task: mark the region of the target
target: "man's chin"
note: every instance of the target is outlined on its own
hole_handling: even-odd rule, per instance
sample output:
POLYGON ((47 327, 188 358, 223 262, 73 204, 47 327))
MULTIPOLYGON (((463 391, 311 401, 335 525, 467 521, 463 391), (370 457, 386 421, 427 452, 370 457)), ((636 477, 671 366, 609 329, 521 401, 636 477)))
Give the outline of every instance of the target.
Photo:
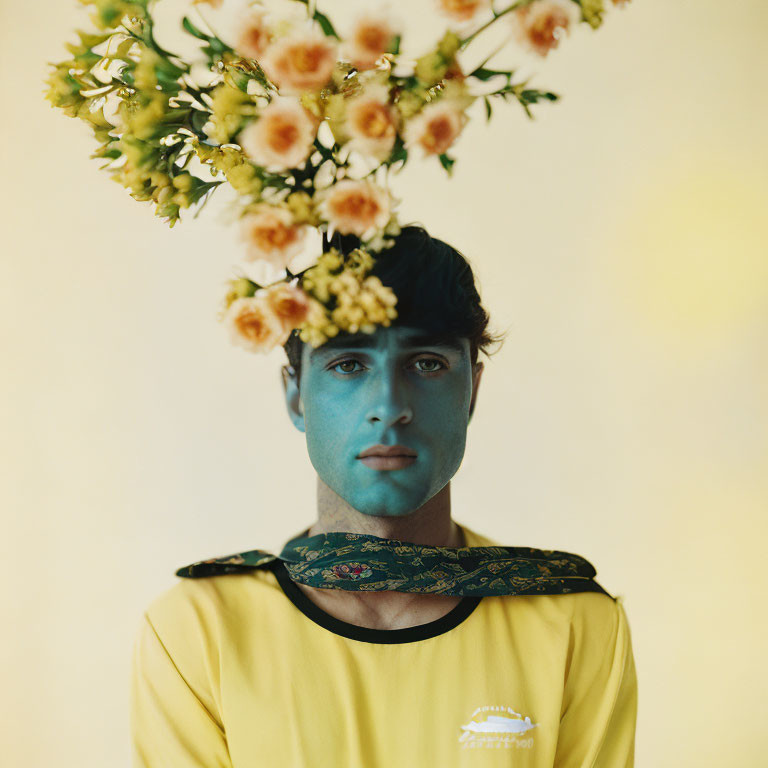
POLYGON ((387 518, 405 517, 417 511, 422 505, 424 501, 419 501, 397 500, 392 498, 393 494, 389 493, 386 498, 381 498, 374 500, 347 500, 349 504, 359 512, 367 516, 387 518))

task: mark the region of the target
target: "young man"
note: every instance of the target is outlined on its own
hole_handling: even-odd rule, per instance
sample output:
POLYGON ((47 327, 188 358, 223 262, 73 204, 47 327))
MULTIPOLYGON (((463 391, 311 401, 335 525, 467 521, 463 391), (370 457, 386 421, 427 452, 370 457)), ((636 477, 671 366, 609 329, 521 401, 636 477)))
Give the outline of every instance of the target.
POLYGON ((186 578, 155 600, 145 613, 135 649, 132 694, 133 765, 143 768, 361 768, 495 766, 538 768, 632 768, 638 688, 624 607, 593 580, 594 569, 579 556, 522 548, 504 548, 451 518, 450 481, 460 466, 484 367, 476 357, 492 341, 470 267, 459 253, 417 228, 405 228, 394 248, 380 255, 374 271, 398 295, 398 322, 371 334, 341 335, 314 349, 292 338, 286 346, 290 364, 282 370, 289 418, 306 436, 309 457, 317 473, 317 520, 287 544, 279 557, 257 550, 194 564, 176 572, 186 578))

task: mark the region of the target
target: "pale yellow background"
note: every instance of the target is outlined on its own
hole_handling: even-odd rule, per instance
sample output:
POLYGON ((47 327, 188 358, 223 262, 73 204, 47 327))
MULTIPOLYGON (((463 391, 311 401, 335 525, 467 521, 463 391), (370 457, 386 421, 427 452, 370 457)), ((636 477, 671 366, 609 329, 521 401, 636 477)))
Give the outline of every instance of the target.
MULTIPOLYGON (((472 259, 496 329, 509 331, 507 343, 487 365, 462 467, 452 484, 455 519, 506 543, 577 551, 597 565, 599 582, 624 599, 633 634, 640 694, 636 765, 645 768, 766 765, 767 676, 766 537, 768 530, 768 83, 768 5, 761 0, 636 0, 624 10, 612 10, 598 33, 583 26, 543 63, 509 48, 497 60, 536 75, 532 84, 562 93, 562 103, 538 106, 532 123, 516 105, 501 106, 487 127, 480 106, 456 149, 456 179, 448 184, 438 163, 411 166, 396 182, 404 221, 417 219, 472 259)), ((273 548, 314 520, 314 475, 300 435, 286 417, 279 384, 280 350, 262 360, 230 346, 214 314, 240 253, 234 233, 218 217, 224 202, 170 230, 86 158, 95 146, 85 126, 51 109, 42 96, 45 62, 66 58, 63 43, 86 17, 74 2, 2 2, 0 33, 2 197, 2 455, 0 762, 15 768, 128 768, 128 673, 133 636, 143 607, 175 582, 174 569, 197 559, 250 548, 273 548)), ((425 45, 433 39, 429 0, 394 3, 425 45)), ((348 1, 324 6, 342 20, 353 4, 348 1)), ((161 2, 171 17, 182 2, 161 2)))

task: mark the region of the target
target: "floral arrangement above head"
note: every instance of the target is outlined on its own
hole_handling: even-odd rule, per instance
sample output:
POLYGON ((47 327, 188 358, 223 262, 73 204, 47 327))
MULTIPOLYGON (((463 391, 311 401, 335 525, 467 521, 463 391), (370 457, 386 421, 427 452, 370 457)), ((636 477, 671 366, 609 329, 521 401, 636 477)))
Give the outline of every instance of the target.
MULTIPOLYGON (((72 58, 52 65, 46 98, 69 116, 81 118, 92 127, 98 146, 94 154, 135 199, 155 203, 155 214, 174 226, 185 209, 202 209, 214 191, 226 181, 236 193, 245 262, 265 262, 285 274, 265 287, 244 276, 231 281, 221 314, 237 343, 253 351, 267 351, 284 342, 294 330, 315 347, 340 331, 371 332, 397 317, 395 294, 370 274, 373 254, 387 247, 400 230, 387 175, 403 168, 412 157, 435 158, 450 174, 455 161, 452 153, 476 102, 482 101, 489 121, 494 100, 516 101, 531 118, 531 105, 560 97, 515 80, 515 71, 487 67, 496 50, 470 72, 462 71, 460 54, 493 24, 507 23, 509 36, 534 56, 548 56, 579 21, 599 28, 605 12, 604 0, 510 0, 501 8, 501 0, 433 0, 435 9, 450 25, 433 47, 413 61, 400 56, 403 27, 380 9, 360 12, 342 37, 314 0, 253 1, 245 4, 236 36, 230 42, 184 15, 180 26, 199 43, 200 56, 192 62, 164 49, 156 42, 152 0, 79 0, 92 9, 93 31, 77 31, 79 42, 66 44, 72 58), (335 234, 356 236, 361 246, 348 253, 332 248, 319 256, 315 264, 295 275, 289 268, 311 228, 321 230, 328 245, 335 234)), ((191 0, 192 8, 220 8, 223 0, 191 0)))

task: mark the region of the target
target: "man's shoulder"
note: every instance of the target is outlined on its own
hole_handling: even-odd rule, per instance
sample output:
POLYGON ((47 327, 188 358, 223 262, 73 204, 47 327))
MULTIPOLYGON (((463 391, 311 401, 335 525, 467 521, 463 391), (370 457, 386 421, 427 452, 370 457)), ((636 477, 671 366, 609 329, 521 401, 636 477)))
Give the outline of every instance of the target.
POLYGON ((185 633, 195 627, 215 628, 221 621, 223 616, 239 615, 243 611, 253 610, 261 601, 266 600, 279 588, 271 572, 267 568, 244 571, 234 577, 229 571, 210 574, 208 578, 179 578, 175 584, 156 595, 145 608, 146 617, 160 635, 177 635, 185 633))

